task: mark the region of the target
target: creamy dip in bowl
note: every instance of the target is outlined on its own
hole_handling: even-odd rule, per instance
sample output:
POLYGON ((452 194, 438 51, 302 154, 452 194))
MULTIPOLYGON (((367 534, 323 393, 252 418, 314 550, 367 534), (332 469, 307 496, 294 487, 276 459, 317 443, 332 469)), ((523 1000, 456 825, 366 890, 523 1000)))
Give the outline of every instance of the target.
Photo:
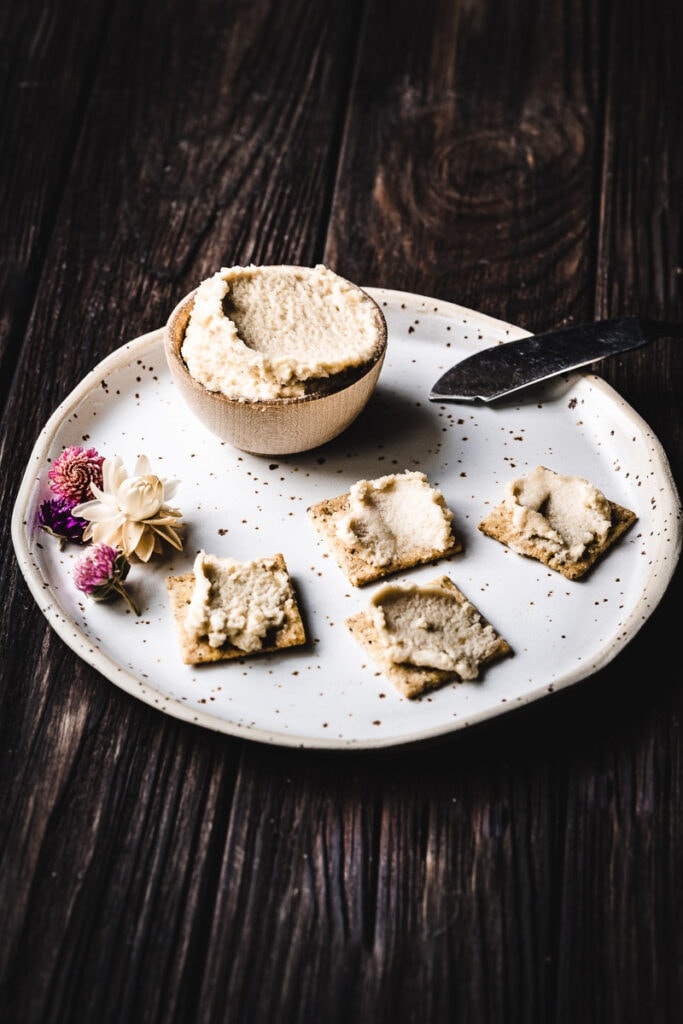
POLYGON ((173 311, 166 326, 165 352, 173 378, 191 409, 214 434, 243 450, 259 454, 285 454, 308 450, 330 441, 350 425, 367 403, 378 379, 387 346, 386 323, 381 309, 365 291, 325 267, 282 266, 223 268, 183 299, 173 311))

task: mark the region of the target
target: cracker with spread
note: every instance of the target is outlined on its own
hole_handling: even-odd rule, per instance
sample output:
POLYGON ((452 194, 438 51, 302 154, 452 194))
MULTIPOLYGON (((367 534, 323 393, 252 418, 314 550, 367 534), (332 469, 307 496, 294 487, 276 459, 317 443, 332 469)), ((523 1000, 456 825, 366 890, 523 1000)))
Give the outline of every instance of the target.
POLYGON ((634 512, 610 500, 590 482, 579 476, 566 476, 540 466, 526 476, 512 480, 507 484, 503 499, 477 527, 480 531, 518 553, 535 559, 571 580, 581 579, 638 518, 634 512))
POLYGON ((306 635, 293 586, 282 553, 242 563, 230 558, 220 558, 200 552, 195 559, 194 572, 170 577, 166 583, 184 664, 197 664, 220 661, 273 652, 306 643, 306 635))
POLYGON ((361 586, 418 565, 431 562, 462 551, 462 543, 452 530, 453 516, 441 492, 430 484, 424 472, 406 471, 370 480, 357 481, 346 493, 310 506, 307 511, 310 520, 327 545, 339 566, 354 586, 361 586))
POLYGON ((386 585, 380 588, 364 610, 348 618, 345 623, 352 635, 374 660, 382 672, 403 696, 413 699, 430 690, 450 682, 478 679, 482 666, 493 660, 512 653, 508 642, 498 634, 448 576, 443 575, 424 585, 386 585))

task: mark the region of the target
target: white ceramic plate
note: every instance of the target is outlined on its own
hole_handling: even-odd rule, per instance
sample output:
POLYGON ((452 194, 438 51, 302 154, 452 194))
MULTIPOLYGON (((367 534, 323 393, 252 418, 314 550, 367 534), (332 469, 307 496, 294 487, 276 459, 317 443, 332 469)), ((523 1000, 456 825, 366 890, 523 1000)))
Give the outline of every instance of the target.
POLYGON ((338 440, 305 455, 270 458, 244 455, 212 436, 179 401, 165 363, 160 330, 135 339, 102 361, 55 411, 36 442, 15 506, 12 533, 19 564, 41 610, 66 644, 113 683, 162 712, 228 734, 286 746, 359 749, 412 742, 466 727, 586 678, 605 665, 631 640, 661 599, 673 573, 681 548, 680 503, 663 450, 643 420, 600 378, 583 374, 560 378, 498 407, 434 404, 427 397, 434 382, 451 364, 479 349, 527 332, 452 304, 396 291, 368 289, 385 310, 389 333, 388 353, 377 390, 363 415, 338 440), (416 702, 403 699, 354 642, 343 621, 366 604, 373 588, 352 588, 304 514, 308 505, 346 491, 354 481, 406 469, 420 469, 444 492, 465 551, 435 566, 420 567, 397 579, 425 581, 445 571, 511 645, 515 655, 487 666, 479 682, 447 685, 416 702), (175 499, 187 525, 184 552, 132 568, 127 583, 144 612, 136 619, 121 601, 97 604, 76 590, 70 574, 82 549, 70 544, 63 548, 35 526, 39 503, 51 496, 46 475, 51 461, 71 444, 95 447, 104 456, 120 455, 131 472, 138 453, 147 453, 157 474, 182 479, 175 499), (197 549, 244 559, 282 551, 297 589, 310 641, 306 648, 197 668, 182 666, 167 599, 164 577, 189 570, 197 549), (639 520, 584 580, 573 583, 482 535, 476 525, 500 498, 506 480, 541 465, 589 479, 611 499, 636 511, 639 520))

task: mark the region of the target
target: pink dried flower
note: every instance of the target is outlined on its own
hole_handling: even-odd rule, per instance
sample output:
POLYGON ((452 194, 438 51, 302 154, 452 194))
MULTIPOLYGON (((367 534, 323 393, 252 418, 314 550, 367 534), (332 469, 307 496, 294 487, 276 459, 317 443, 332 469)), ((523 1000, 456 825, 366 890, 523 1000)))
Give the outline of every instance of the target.
POLYGON ((95 448, 84 449, 79 446, 70 446, 54 462, 48 474, 52 491, 72 506, 92 499, 91 483, 98 487, 102 487, 102 465, 105 457, 99 455, 95 448))
POLYGON ((81 556, 74 569, 73 576, 76 587, 97 601, 104 601, 118 594, 124 598, 135 615, 140 615, 139 610, 124 587, 123 582, 128 574, 131 565, 125 555, 120 550, 103 543, 93 545, 81 556))

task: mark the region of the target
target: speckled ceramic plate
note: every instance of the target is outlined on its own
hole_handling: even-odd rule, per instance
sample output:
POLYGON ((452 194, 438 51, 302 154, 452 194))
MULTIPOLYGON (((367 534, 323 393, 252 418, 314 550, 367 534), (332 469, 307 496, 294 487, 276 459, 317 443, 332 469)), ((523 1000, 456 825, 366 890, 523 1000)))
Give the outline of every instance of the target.
POLYGON ((180 403, 164 361, 161 330, 138 338, 112 354, 91 372, 53 414, 36 443, 15 506, 12 527, 17 558, 38 605, 65 643, 111 682, 164 713, 230 734, 287 746, 356 749, 395 745, 431 737, 469 726, 582 680, 608 663, 634 636, 663 597, 681 550, 680 501, 661 445, 640 417, 601 378, 583 374, 560 378, 496 407, 432 404, 427 397, 434 381, 455 361, 494 342, 523 336, 526 332, 452 304, 400 292, 368 289, 385 310, 389 331, 388 353, 377 390, 364 413, 339 439, 305 455, 267 458, 242 454, 208 433, 180 403), (365 606, 374 588, 353 589, 304 514, 308 505, 343 492, 356 480, 412 468, 424 471, 446 496, 465 551, 437 565, 418 568, 398 579, 425 581, 445 571, 511 645, 514 655, 487 666, 478 682, 448 685, 417 701, 402 699, 345 630, 344 619, 365 606), (187 523, 185 550, 145 566, 134 564, 127 583, 144 612, 136 619, 121 601, 99 605, 75 590, 71 572, 81 549, 71 544, 63 548, 35 526, 39 504, 49 496, 47 473, 50 461, 74 443, 97 448, 104 456, 120 455, 131 471, 137 454, 146 452, 158 474, 182 479, 175 499, 187 523), (310 644, 281 653, 194 668, 181 664, 164 582, 167 575, 191 570, 194 553, 199 549, 245 559, 282 551, 297 589, 310 644), (479 533, 477 523, 500 498, 505 481, 539 465, 590 479, 611 499, 636 511, 639 520, 584 580, 573 583, 479 533))

